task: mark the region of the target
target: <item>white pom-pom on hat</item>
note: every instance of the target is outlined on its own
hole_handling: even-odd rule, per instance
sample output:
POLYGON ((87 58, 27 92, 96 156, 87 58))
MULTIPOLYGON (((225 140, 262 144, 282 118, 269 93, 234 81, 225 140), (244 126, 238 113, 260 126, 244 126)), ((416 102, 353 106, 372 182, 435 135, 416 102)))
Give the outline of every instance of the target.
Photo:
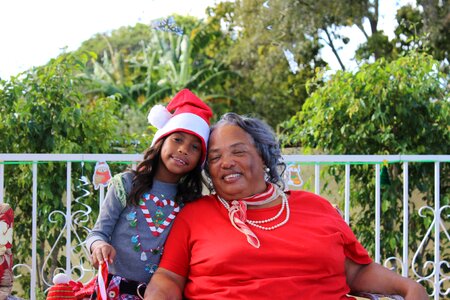
POLYGON ((156 105, 154 106, 153 106, 148 115, 148 122, 152 125, 158 129, 159 129, 163 128, 165 124, 169 121, 172 116, 172 114, 162 105, 156 105))
POLYGON ((53 277, 53 282, 55 285, 60 284, 64 284, 69 282, 70 281, 70 277, 67 274, 63 273, 59 273, 53 277))

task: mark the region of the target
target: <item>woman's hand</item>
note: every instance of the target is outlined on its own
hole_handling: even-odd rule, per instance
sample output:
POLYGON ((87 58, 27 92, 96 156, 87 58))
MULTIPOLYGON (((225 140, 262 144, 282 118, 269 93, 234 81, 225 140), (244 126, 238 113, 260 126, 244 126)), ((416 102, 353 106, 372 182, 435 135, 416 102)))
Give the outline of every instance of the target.
POLYGON ((116 252, 114 248, 108 243, 104 241, 99 240, 94 242, 91 246, 91 259, 92 263, 95 268, 98 268, 99 263, 102 262, 107 261, 108 263, 112 263, 116 255, 116 252))
POLYGON ((403 277, 392 271, 376 263, 371 263, 367 265, 358 264, 347 258, 345 264, 347 283, 353 292, 361 292, 378 293, 386 295, 401 295, 406 300, 428 300, 429 298, 424 287, 422 285, 411 279, 403 277))
POLYGON ((145 300, 178 300, 182 299, 183 292, 185 284, 186 278, 183 277, 175 273, 161 267, 159 267, 152 277, 146 289, 144 297, 145 300))

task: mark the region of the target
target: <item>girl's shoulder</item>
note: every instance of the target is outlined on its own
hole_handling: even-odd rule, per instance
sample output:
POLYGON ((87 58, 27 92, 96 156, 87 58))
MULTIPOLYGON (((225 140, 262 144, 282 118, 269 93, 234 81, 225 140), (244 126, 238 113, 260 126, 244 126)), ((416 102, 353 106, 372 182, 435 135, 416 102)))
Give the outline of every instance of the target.
POLYGON ((115 195, 122 205, 124 207, 126 206, 128 194, 130 193, 132 185, 134 175, 131 171, 127 171, 125 172, 119 173, 113 176, 110 181, 108 187, 108 189, 113 189, 115 195))

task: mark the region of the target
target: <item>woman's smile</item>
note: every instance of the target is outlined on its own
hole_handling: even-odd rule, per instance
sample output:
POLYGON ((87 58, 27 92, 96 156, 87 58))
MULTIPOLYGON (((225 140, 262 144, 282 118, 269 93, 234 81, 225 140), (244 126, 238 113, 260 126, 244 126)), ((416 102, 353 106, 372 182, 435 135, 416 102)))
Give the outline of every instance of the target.
POLYGON ((241 178, 241 174, 237 173, 232 173, 234 174, 228 174, 230 175, 223 176, 223 178, 225 182, 229 182, 230 183, 235 182, 241 178))

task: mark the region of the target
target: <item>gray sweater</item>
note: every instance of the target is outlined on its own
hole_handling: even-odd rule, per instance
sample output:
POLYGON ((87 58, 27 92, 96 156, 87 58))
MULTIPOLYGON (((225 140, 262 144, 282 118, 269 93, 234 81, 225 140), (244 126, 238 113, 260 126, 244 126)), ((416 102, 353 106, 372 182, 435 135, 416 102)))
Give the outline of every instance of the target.
MULTIPOLYGON (((147 283, 159 264, 164 244, 173 223, 173 219, 158 236, 154 236, 144 216, 143 212, 139 206, 126 205, 126 197, 131 191, 133 173, 127 172, 116 175, 111 182, 104 200, 101 206, 100 214, 94 227, 88 235, 85 246, 90 250, 93 243, 98 240, 102 240, 111 244, 115 249, 117 254, 113 263, 109 265, 109 273, 117 275, 133 280, 147 283)), ((158 221, 162 224, 173 211, 174 207, 170 205, 176 194, 177 184, 166 183, 154 180, 152 189, 147 192, 161 199, 167 199, 166 205, 162 206, 160 201, 159 206, 151 199, 144 201, 154 223, 158 226, 158 221)))

